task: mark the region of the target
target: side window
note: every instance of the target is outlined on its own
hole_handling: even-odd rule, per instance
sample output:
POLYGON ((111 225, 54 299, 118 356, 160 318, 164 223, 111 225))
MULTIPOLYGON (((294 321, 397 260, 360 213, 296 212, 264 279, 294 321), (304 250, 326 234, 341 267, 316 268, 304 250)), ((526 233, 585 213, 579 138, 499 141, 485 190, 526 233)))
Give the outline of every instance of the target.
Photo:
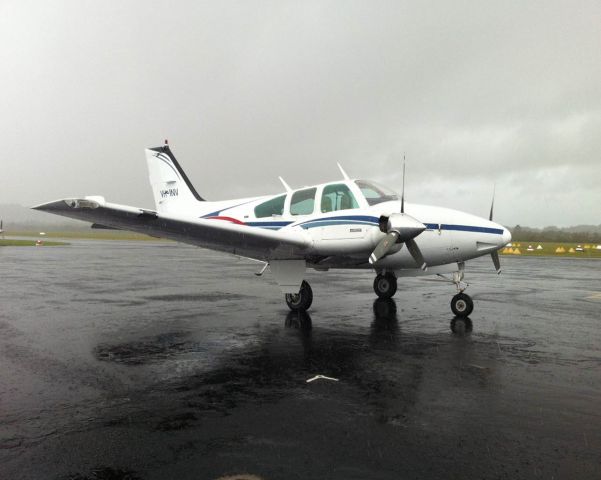
POLYGON ((335 184, 331 185, 327 185, 323 190, 321 204, 321 211, 324 213, 334 211, 358 208, 359 206, 354 196, 347 185, 343 184, 335 184))
POLYGON ((256 206, 254 210, 255 216, 258 218, 270 217, 276 215, 283 215, 284 206, 286 195, 281 195, 283 196, 276 197, 256 206))
POLYGON ((316 192, 316 188, 311 188, 309 189, 301 190, 296 192, 292 195, 290 207, 290 213, 293 215, 303 215, 312 214, 314 210, 315 198, 316 192))

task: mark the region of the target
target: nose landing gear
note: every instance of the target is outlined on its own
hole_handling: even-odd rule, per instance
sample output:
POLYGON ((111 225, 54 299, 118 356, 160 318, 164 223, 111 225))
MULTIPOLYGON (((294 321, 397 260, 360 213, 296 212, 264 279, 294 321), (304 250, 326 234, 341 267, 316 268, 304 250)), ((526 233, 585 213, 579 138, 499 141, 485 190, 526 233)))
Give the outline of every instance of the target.
POLYGON ((466 282, 464 287, 462 287, 462 282, 464 275, 464 264, 462 261, 459 265, 459 270, 453 274, 453 282, 456 286, 459 292, 451 299, 451 310, 458 318, 467 318, 472 312, 474 307, 473 302, 470 296, 464 293, 464 291, 468 285, 466 282))
POLYGON ((464 318, 468 317, 472 312, 474 307, 473 302, 470 296, 462 292, 460 292, 453 297, 451 301, 451 310, 457 317, 464 318))

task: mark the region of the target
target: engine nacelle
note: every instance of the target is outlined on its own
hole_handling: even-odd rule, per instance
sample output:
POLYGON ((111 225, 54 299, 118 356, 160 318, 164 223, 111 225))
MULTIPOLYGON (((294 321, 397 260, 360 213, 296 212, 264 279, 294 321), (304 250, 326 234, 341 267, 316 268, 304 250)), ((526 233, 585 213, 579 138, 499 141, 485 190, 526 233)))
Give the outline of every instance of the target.
POLYGON ((379 228, 384 233, 396 232, 398 235, 397 242, 399 243, 416 237, 426 229, 426 226, 410 215, 403 213, 394 213, 388 216, 381 216, 379 220, 379 228))

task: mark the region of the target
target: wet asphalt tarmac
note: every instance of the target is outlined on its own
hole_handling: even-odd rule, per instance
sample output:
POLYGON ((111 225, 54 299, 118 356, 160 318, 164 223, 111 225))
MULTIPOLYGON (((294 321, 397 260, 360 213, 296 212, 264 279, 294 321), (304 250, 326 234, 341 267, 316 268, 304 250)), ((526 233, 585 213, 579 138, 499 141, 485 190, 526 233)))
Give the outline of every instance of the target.
POLYGON ((77 241, 68 247, 0 248, 0 479, 212 479, 246 473, 265 479, 582 478, 601 478, 601 261, 540 258, 502 258, 505 272, 497 278, 489 258, 468 263, 466 279, 476 306, 470 322, 453 322, 449 306, 454 286, 423 279, 401 279, 394 303, 374 302, 371 272, 309 273, 315 297, 309 316, 290 314, 271 276, 254 277, 259 264, 171 243, 77 241), (305 381, 319 373, 339 380, 305 381))

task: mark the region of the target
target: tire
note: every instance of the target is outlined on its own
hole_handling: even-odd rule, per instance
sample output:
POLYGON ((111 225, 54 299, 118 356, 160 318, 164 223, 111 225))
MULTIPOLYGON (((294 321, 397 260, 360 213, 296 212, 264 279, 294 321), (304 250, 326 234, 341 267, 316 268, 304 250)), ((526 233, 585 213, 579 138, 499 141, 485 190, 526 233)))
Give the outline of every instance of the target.
POLYGON ((452 298, 451 303, 451 310, 457 317, 464 318, 468 317, 472 313, 473 309, 473 302, 470 296, 463 293, 459 293, 452 298))
POLYGON ((374 291, 379 298, 389 299, 393 297, 397 290, 397 280, 393 273, 387 273, 384 275, 378 274, 374 281, 373 285, 374 291))
POLYGON ((310 286, 307 282, 303 280, 298 294, 285 294, 285 299, 288 306, 292 311, 304 311, 310 308, 313 300, 313 295, 312 290, 310 286))

